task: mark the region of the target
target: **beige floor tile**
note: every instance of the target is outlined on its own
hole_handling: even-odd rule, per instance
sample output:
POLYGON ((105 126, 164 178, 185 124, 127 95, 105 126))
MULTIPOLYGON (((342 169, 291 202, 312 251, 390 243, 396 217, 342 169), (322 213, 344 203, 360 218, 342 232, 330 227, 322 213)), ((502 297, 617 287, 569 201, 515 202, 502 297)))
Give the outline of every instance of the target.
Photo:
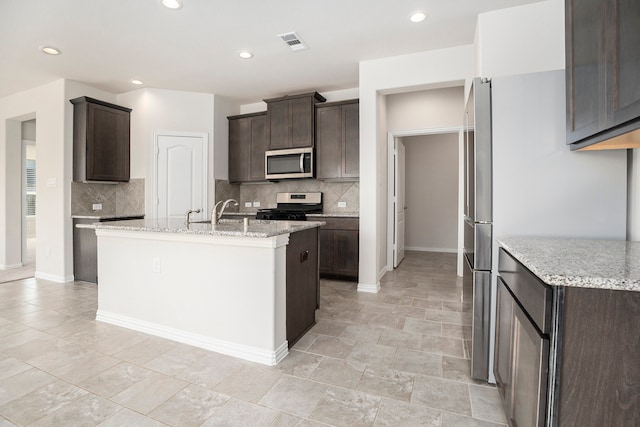
POLYGON ((332 425, 345 426, 350 426, 354 425, 363 426, 372 426, 381 400, 380 396, 375 396, 355 391, 335 388, 326 391, 322 398, 311 415, 311 419, 332 425))
POLYGON ((427 309, 425 312, 425 320, 427 320, 445 323, 459 325, 463 325, 462 313, 450 311, 437 310, 433 310, 427 309))
POLYGON ((314 343, 309 347, 308 352, 341 359, 345 358, 350 354, 354 347, 338 338, 322 335, 317 337, 314 343))
MULTIPOLYGON (((212 416, 202 424, 202 427, 235 426, 251 426, 260 427, 273 426, 271 427, 289 425, 284 422, 284 418, 278 423, 273 423, 279 415, 278 411, 235 399, 231 399, 225 403, 222 407, 216 409, 212 416)), ((294 419, 297 423, 292 425, 298 425, 299 419, 294 419)))
POLYGON ((442 336, 459 339, 471 339, 471 326, 465 325, 458 325, 443 323, 442 326, 442 336))
POLYGON ((212 389, 216 387, 229 373, 233 372, 242 367, 244 362, 239 359, 215 353, 210 353, 209 355, 188 367, 179 374, 177 378, 212 389))
POLYGON ((442 377, 442 355, 432 354, 414 350, 398 349, 395 356, 392 366, 393 369, 413 373, 438 377, 442 377))
POLYGON ((148 377, 153 371, 134 365, 127 363, 121 363, 96 375, 81 381, 79 385, 84 388, 102 397, 109 398, 117 394, 148 377))
POLYGON ((411 399, 411 403, 415 403, 463 415, 472 416, 469 392, 469 386, 463 383, 426 376, 417 376, 415 381, 413 393, 411 399))
POLYGON ((290 350, 288 355, 278 365, 271 367, 271 369, 281 373, 290 375, 301 378, 309 378, 318 366, 323 357, 319 355, 294 350, 290 350))
POLYGON ((290 377, 284 377, 260 400, 259 404, 270 408, 287 412, 302 417, 308 417, 316 407, 326 392, 327 387, 312 381, 290 377))
POLYGON ((403 401, 410 401, 415 379, 415 375, 410 373, 392 369, 382 368, 367 367, 356 389, 375 395, 381 396, 403 401))
POLYGON ((368 343, 373 344, 377 344, 384 329, 381 327, 372 327, 367 325, 355 324, 349 324, 343 331, 340 336, 343 341, 353 345, 358 344, 364 344, 368 343))
POLYGON ((184 388, 168 400, 149 413, 149 416, 164 423, 172 425, 188 427, 194 427, 199 426, 210 417, 222 406, 230 399, 230 397, 196 385, 191 384, 184 388))
MULTIPOLYGON (((28 329, 27 325, 22 325, 22 324, 10 321, 7 321, 7 323, 0 325, 0 338, 2 338, 16 333, 28 329)), ((0 347, 1 349, 5 347, 0 347)))
POLYGON ((28 370, 32 368, 32 366, 14 358, 7 357, 0 361, 0 380, 4 379, 28 370))
POLYGON ((441 419, 441 411, 418 405, 387 399, 383 399, 379 410, 375 420, 374 426, 379 427, 439 427, 441 419))
POLYGON ((474 384, 481 384, 486 385, 486 382, 472 379, 470 375, 470 359, 466 359, 447 356, 443 356, 442 364, 443 378, 474 384))
POLYGON ((80 397, 87 394, 87 391, 60 380, 57 380, 0 407, 0 414, 15 423, 21 425, 25 425, 37 420, 61 408, 67 404, 80 397))
POLYGON ((100 427, 122 427, 126 426, 145 427, 163 427, 167 425, 165 424, 143 415, 125 408, 124 408, 98 425, 100 427))
POLYGON ((66 405, 31 424, 30 427, 70 426, 79 427, 92 427, 98 425, 122 409, 120 406, 107 400, 89 393, 84 396, 66 405))
POLYGON ((301 351, 305 351, 306 350, 314 343, 318 336, 312 332, 308 332, 300 338, 295 344, 292 348, 293 349, 301 351))
POLYGON ((312 333, 318 335, 326 335, 336 337, 338 337, 348 325, 347 323, 343 322, 328 320, 320 320, 311 330, 312 333))
POLYGON ((0 339, 0 348, 4 353, 9 354, 8 351, 13 348, 38 339, 52 339, 49 335, 35 329, 29 328, 5 336, 0 339))
POLYGON ((175 346, 170 350, 156 357, 143 365, 146 368, 172 376, 178 375, 188 367, 203 359, 211 353, 209 351, 183 344, 175 343, 175 346))
POLYGON ((507 421, 503 409, 501 400, 497 388, 488 386, 478 385, 469 385, 470 391, 472 414, 474 418, 476 418, 492 422, 506 424, 507 421))
POLYGON ((311 376, 311 379, 323 383, 335 385, 346 388, 355 389, 359 382, 366 367, 366 365, 359 363, 326 357, 325 356, 311 376))
POLYGON ((381 367, 390 366, 393 361, 396 351, 395 347, 386 346, 374 344, 357 344, 351 353, 347 358, 347 360, 381 367))
POLYGON ((0 405, 3 405, 23 396, 48 384, 55 381, 55 377, 49 374, 35 368, 30 369, 11 376, 0 381, 0 405))
POLYGON ((126 348, 114 354, 113 357, 135 364, 142 365, 152 360, 175 347, 175 342, 166 339, 155 337, 149 337, 126 348))
POLYGON ((93 326, 94 322, 77 317, 73 317, 63 323, 52 328, 46 330, 46 333, 61 338, 68 336, 93 326))
POLYGON ((476 419, 451 413, 443 412, 442 421, 441 427, 497 427, 506 426, 506 424, 498 424, 486 421, 476 419))
POLYGON ((219 392, 242 400, 254 403, 258 402, 279 380, 282 376, 282 374, 261 366, 246 364, 228 374, 224 378, 214 389, 219 392))
POLYGON ((379 340, 378 344, 393 347, 405 349, 421 349, 422 334, 393 329, 384 329, 379 340))
POLYGON ((463 344, 462 340, 447 337, 429 336, 425 336, 422 342, 421 350, 425 352, 434 353, 456 357, 464 357, 463 344))
POLYGON ((1 416, 0 417, 0 427, 17 427, 17 426, 8 420, 1 416))
POLYGON ((165 375, 154 372, 142 380, 136 383, 112 397, 112 401, 134 410, 143 414, 147 414, 152 410, 167 400, 189 384, 185 381, 179 380, 165 375))
POLYGON ((430 321, 408 318, 405 322, 403 330, 409 332, 418 333, 424 335, 431 335, 440 336, 442 333, 442 323, 435 321, 430 321))
POLYGON ((80 358, 70 363, 59 368, 53 369, 51 373, 69 382, 76 384, 86 379, 96 375, 120 363, 121 361, 112 357, 90 350, 80 358))

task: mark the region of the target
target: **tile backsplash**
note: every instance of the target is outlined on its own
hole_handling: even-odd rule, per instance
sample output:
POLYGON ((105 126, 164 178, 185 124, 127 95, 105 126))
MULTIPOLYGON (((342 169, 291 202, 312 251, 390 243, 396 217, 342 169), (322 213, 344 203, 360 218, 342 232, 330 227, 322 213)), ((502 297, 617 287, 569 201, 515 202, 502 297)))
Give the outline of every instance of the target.
POLYGON ((240 202, 239 211, 244 212, 255 212, 259 209, 276 207, 276 192, 323 192, 323 209, 325 213, 359 213, 359 182, 329 182, 317 180, 291 180, 274 183, 246 184, 231 184, 226 181, 216 180, 216 201, 234 198, 240 202), (254 202, 260 202, 260 207, 253 207, 254 202), (338 207, 339 202, 345 203, 345 207, 338 207), (247 202, 251 203, 252 207, 244 207, 247 202))
POLYGON ((144 214, 144 178, 132 179, 126 183, 110 184, 75 182, 71 182, 71 215, 139 215, 144 214), (92 209, 93 204, 102 204, 102 210, 96 211, 92 209))

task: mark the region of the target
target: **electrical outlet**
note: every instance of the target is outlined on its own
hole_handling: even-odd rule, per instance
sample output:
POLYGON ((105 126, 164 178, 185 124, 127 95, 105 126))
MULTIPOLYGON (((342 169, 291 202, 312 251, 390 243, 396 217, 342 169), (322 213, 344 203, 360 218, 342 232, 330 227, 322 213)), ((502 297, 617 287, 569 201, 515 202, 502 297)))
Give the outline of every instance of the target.
POLYGON ((246 208, 250 208, 252 207, 252 203, 250 202, 245 202, 244 207, 246 208))
POLYGON ((158 257, 153 257, 152 262, 152 272, 155 273, 160 273, 161 271, 161 259, 158 257))
POLYGON ((95 212, 96 211, 102 210, 102 204, 100 203, 94 203, 96 204, 92 204, 92 208, 95 212))
POLYGON ((260 207, 260 202, 258 201, 254 201, 253 203, 253 207, 260 207))
POLYGON ((343 201, 339 201, 337 204, 338 207, 341 208, 345 208, 347 207, 347 203, 343 201))

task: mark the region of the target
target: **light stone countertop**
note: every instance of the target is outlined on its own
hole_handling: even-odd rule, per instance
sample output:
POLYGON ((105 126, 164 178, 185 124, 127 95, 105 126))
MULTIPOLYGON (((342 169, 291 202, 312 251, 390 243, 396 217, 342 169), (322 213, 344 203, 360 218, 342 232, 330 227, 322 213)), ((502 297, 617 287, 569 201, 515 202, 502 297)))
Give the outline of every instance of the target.
POLYGON ((183 219, 153 218, 145 219, 121 221, 101 222, 85 226, 84 228, 93 228, 103 230, 115 230, 172 233, 192 234, 216 236, 250 237, 267 238, 322 226, 325 222, 315 221, 272 221, 249 219, 247 231, 244 230, 243 220, 221 220, 219 224, 214 226, 209 222, 193 222, 186 226, 183 219))
POLYGON ((104 219, 129 218, 134 217, 138 217, 142 218, 146 215, 143 213, 137 214, 132 214, 77 214, 71 215, 71 219, 92 219, 98 221, 104 219))
MULTIPOLYGON (((305 215, 309 218, 321 218, 325 217, 348 218, 359 218, 359 213, 334 213, 325 212, 321 213, 309 213, 305 215)), ((250 213, 252 212, 225 212, 224 216, 255 216, 256 212, 250 213)))
POLYGON ((548 285, 631 291, 640 291, 640 242, 634 242, 619 240, 594 240, 538 238, 505 237, 496 239, 506 250, 548 285))

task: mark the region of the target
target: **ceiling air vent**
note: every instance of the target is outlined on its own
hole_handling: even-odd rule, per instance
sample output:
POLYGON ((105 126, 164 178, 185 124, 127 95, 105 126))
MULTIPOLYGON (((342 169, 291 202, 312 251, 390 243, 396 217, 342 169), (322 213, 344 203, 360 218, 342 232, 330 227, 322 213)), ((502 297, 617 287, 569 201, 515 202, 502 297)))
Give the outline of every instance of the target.
POLYGON ((296 51, 308 49, 308 47, 301 39, 296 32, 291 32, 282 34, 276 36, 280 38, 294 51, 296 51))

